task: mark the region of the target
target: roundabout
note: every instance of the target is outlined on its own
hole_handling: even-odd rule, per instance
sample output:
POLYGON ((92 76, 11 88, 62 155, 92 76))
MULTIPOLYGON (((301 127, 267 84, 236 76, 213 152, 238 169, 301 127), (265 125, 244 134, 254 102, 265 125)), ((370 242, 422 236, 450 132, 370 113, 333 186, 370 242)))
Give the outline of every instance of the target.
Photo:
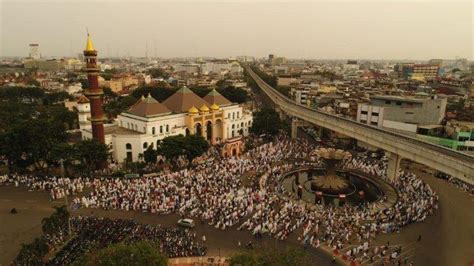
POLYGON ((348 169, 342 169, 343 163, 351 159, 353 154, 343 150, 330 148, 318 148, 314 152, 322 162, 323 167, 308 167, 296 169, 282 175, 280 181, 285 191, 294 193, 298 198, 310 203, 314 203, 338 206, 345 204, 357 205, 379 201, 383 198, 385 193, 381 187, 368 175, 348 169))

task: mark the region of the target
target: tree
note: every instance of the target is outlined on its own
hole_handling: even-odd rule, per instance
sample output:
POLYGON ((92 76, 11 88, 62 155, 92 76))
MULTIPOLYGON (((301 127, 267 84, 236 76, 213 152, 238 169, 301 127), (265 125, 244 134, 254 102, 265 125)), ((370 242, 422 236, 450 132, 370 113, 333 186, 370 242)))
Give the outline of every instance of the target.
POLYGON ((198 157, 207 152, 208 148, 209 148, 209 144, 202 136, 194 135, 189 135, 184 138, 184 145, 183 149, 185 150, 185 154, 190 164, 193 160, 193 159, 198 157))
POLYGON ((82 263, 84 265, 94 265, 103 266, 122 265, 139 266, 143 265, 158 266, 167 266, 167 258, 158 251, 159 247, 151 242, 145 241, 141 241, 131 244, 118 243, 96 252, 92 252, 86 255, 82 263))
POLYGON ((104 111, 107 115, 109 119, 115 118, 119 114, 125 111, 130 108, 133 104, 137 102, 137 99, 131 96, 121 96, 111 100, 104 105, 104 111))
POLYGON ((157 148, 158 153, 166 157, 166 159, 173 163, 174 163, 177 158, 185 154, 184 147, 184 138, 186 138, 182 135, 179 135, 175 136, 170 136, 163 139, 160 144, 157 148))
POLYGON ((144 159, 146 163, 153 163, 153 164, 157 162, 157 151, 153 149, 151 145, 144 151, 143 156, 144 154, 144 159))
POLYGON ((236 103, 243 103, 247 101, 249 97, 248 93, 244 89, 231 86, 227 86, 229 87, 222 88, 218 88, 217 91, 230 101, 236 103))
POLYGON ((158 101, 161 102, 165 100, 170 96, 176 92, 176 89, 172 88, 168 88, 163 85, 162 86, 152 87, 141 87, 133 91, 132 94, 133 97, 138 100, 139 99, 143 96, 145 97, 149 94, 158 101))
POLYGON ((106 103, 117 98, 119 95, 110 89, 111 88, 105 87, 107 88, 103 88, 103 98, 106 103))
POLYGON ((253 65, 252 70, 270 86, 275 88, 277 85, 277 78, 274 76, 272 76, 260 70, 260 68, 256 66, 254 66, 253 65))
POLYGON ((169 74, 161 69, 159 68, 152 68, 147 71, 148 74, 150 74, 152 78, 160 78, 167 79, 169 78, 169 74))
POLYGON ((45 96, 45 92, 42 88, 38 87, 18 87, 15 86, 11 87, 4 87, 0 88, 0 99, 4 100, 20 102, 30 102, 28 103, 40 102, 45 96))
POLYGON ((245 252, 247 253, 241 253, 234 255, 230 258, 229 264, 232 266, 239 266, 237 265, 246 266, 256 266, 260 265, 258 261, 258 256, 257 258, 256 254, 249 252, 245 252))
POLYGON ((285 96, 289 98, 290 96, 290 94, 291 88, 287 86, 278 86, 277 85, 276 90, 285 96))
POLYGON ((54 235, 62 231, 63 233, 67 233, 69 224, 68 223, 69 217, 70 219, 70 214, 67 209, 66 205, 64 205, 59 207, 55 206, 55 212, 49 217, 44 218, 42 221, 42 228, 43 234, 48 235, 54 235))
POLYGON ((33 242, 29 244, 22 244, 22 246, 19 253, 15 259, 12 265, 44 265, 43 257, 48 253, 49 249, 45 239, 41 237, 42 238, 35 238, 33 242))
POLYGON ((46 105, 50 105, 54 104, 61 103, 66 100, 71 100, 74 98, 66 92, 54 92, 52 93, 46 93, 43 98, 43 104, 46 105))
POLYGON ((283 127, 283 124, 277 112, 273 109, 265 108, 253 113, 253 120, 251 130, 252 133, 259 135, 263 134, 267 134, 273 136, 277 134, 283 127))
POLYGON ((190 164, 194 158, 198 157, 204 153, 208 150, 209 146, 208 142, 201 136, 193 135, 186 136, 180 135, 175 136, 171 136, 164 138, 157 149, 158 153, 166 157, 170 162, 174 163, 177 158, 181 156, 186 156, 190 164))
POLYGON ((200 97, 203 97, 207 95, 211 90, 210 88, 204 87, 191 87, 190 89, 197 95, 200 97))
POLYGON ((74 147, 76 155, 76 159, 80 161, 83 168, 92 171, 101 168, 104 162, 106 162, 109 157, 110 153, 110 147, 94 139, 88 139, 86 140, 82 140, 76 143, 74 147))
POLYGON ((51 151, 51 163, 55 163, 53 164, 59 165, 62 161, 66 175, 67 175, 67 172, 68 166, 72 166, 74 161, 76 160, 76 152, 73 145, 71 145, 68 143, 59 143, 53 147, 51 151))
POLYGON ((290 266, 307 265, 311 265, 307 253, 300 249, 294 248, 288 248, 281 250, 276 251, 272 249, 267 248, 263 248, 255 251, 248 251, 241 253, 235 255, 230 258, 230 265, 233 266, 241 265, 250 266, 290 266))

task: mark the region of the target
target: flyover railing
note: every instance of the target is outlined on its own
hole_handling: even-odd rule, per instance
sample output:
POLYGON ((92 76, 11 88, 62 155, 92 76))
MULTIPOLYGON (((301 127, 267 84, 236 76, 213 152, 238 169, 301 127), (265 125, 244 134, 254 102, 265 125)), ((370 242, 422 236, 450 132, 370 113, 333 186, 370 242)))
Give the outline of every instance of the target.
POLYGON ((405 135, 373 126, 362 124, 354 120, 317 110, 298 104, 274 89, 249 68, 247 70, 252 77, 265 92, 277 105, 285 104, 285 107, 296 113, 300 116, 306 116, 305 113, 310 112, 333 119, 339 122, 349 123, 351 126, 366 130, 370 130, 371 134, 384 135, 388 135, 408 141, 411 143, 422 146, 426 148, 460 160, 466 163, 474 164, 474 156, 454 150, 442 146, 427 142, 405 135), (276 102, 272 97, 276 98, 280 102, 276 102))

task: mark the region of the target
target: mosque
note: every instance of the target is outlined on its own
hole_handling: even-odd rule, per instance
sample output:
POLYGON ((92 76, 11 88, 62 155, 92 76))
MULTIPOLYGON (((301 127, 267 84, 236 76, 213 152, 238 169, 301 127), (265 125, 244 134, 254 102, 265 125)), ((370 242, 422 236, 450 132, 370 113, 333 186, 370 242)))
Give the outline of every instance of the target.
MULTIPOLYGON (((89 101, 83 97, 78 102, 78 110, 84 110, 79 115, 79 119, 87 119, 92 122, 92 126, 85 126, 81 128, 82 139, 95 138, 109 145, 112 149, 112 158, 119 162, 130 161, 138 161, 141 154, 149 147, 156 148, 162 139, 169 136, 197 134, 205 138, 212 145, 219 145, 224 156, 238 156, 243 149, 242 136, 247 136, 252 123, 252 113, 236 103, 231 102, 215 90, 213 90, 202 98, 184 86, 161 103, 149 95, 143 96, 125 112, 121 113, 113 124, 103 124, 102 103, 89 101), (87 110, 92 110, 91 115, 87 115, 87 110), (100 131, 100 125, 103 125, 102 134, 100 131), (98 128, 99 133, 93 131, 98 128)), ((86 63, 95 63, 96 59, 91 60, 90 55, 97 55, 89 36, 84 54, 89 54, 89 59, 86 58, 86 63)), ((86 96, 90 101, 100 94, 97 89, 91 94, 92 88, 86 90, 86 96)), ((95 85, 94 79, 97 79, 97 72, 88 71, 89 84, 95 85)), ((86 70, 96 69, 94 65, 88 65, 86 70)))

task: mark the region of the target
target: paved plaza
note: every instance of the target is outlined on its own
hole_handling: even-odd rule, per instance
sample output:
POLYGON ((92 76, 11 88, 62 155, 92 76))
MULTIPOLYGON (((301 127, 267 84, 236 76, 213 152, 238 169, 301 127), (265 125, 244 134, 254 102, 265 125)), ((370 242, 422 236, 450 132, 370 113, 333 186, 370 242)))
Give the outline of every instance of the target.
MULTIPOLYGON (((401 233, 385 234, 378 235, 377 242, 384 243, 390 240, 390 245, 403 245, 402 257, 407 256, 417 265, 470 265, 474 258, 474 226, 474 212, 470 211, 474 209, 474 197, 462 191, 453 185, 419 171, 423 166, 410 164, 410 169, 418 174, 422 179, 433 187, 440 196, 440 208, 424 222, 410 225, 403 228, 401 233), (421 241, 417 241, 418 235, 422 236, 421 241)), ((51 202, 47 193, 39 191, 30 192, 25 188, 17 188, 10 186, 1 186, 0 191, 0 253, 0 265, 8 265, 18 252, 22 243, 28 243, 35 237, 39 236, 41 231, 41 219, 50 215, 53 211, 52 207, 63 204, 63 200, 51 202), (18 214, 9 213, 12 207, 17 208, 18 214)), ((277 241, 271 237, 264 235, 262 239, 256 239, 247 231, 239 231, 234 228, 229 230, 222 231, 206 224, 197 222, 196 231, 199 237, 206 235, 206 244, 209 248, 208 256, 227 256, 244 248, 238 246, 239 240, 243 246, 250 241, 259 246, 264 246, 268 248, 282 248, 288 246, 302 247, 296 239, 297 234, 292 234, 287 241, 277 241)), ((133 219, 140 223, 159 224, 167 226, 174 226, 179 218, 177 215, 160 215, 131 211, 92 209, 81 209, 73 211, 73 215, 94 215, 115 218, 133 219)), ((322 250, 309 249, 315 265, 331 265, 331 257, 322 250)))

